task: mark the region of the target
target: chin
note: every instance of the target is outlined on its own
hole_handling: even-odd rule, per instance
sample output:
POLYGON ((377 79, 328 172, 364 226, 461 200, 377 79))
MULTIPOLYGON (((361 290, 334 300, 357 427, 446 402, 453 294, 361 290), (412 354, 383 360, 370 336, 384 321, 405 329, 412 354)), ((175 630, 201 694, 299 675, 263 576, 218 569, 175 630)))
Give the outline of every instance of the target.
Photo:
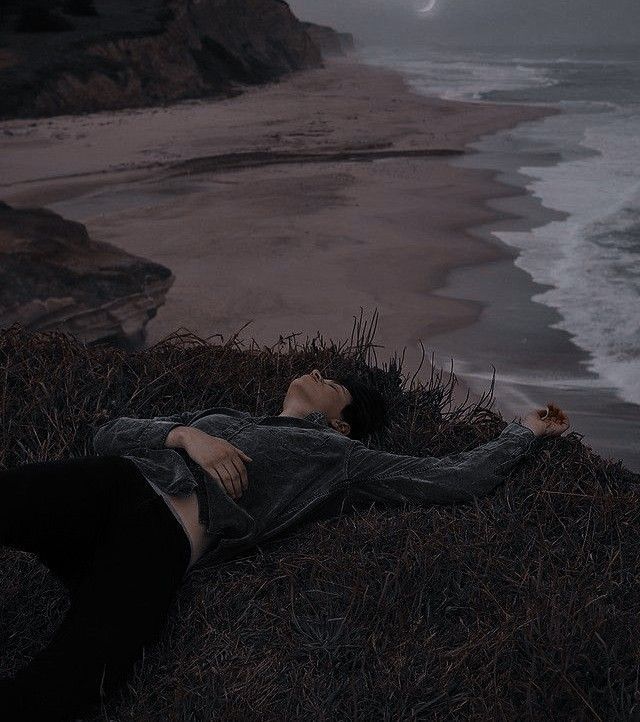
POLYGON ((286 393, 286 397, 298 396, 302 395, 307 396, 306 389, 308 381, 305 376, 301 376, 293 379, 290 383, 286 393))
POLYGON ((297 377, 292 380, 290 386, 297 387, 302 386, 303 388, 309 386, 307 387, 312 387, 312 384, 316 383, 310 375, 302 375, 304 376, 297 377))

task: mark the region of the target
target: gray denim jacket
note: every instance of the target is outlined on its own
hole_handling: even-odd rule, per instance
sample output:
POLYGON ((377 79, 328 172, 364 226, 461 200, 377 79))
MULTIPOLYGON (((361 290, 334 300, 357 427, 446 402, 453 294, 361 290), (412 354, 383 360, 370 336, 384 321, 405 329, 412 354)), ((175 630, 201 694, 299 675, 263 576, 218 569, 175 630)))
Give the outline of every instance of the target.
POLYGON ((319 507, 340 499, 422 504, 464 502, 489 493, 504 479, 506 474, 531 448, 537 438, 532 431, 516 422, 509 423, 497 438, 474 449, 440 458, 409 456, 371 449, 359 441, 348 438, 330 426, 324 414, 315 411, 302 418, 286 416, 256 416, 229 407, 214 407, 209 409, 147 419, 120 417, 94 428, 94 448, 97 455, 119 455, 132 460, 145 477, 169 495, 186 496, 194 491, 198 473, 205 482, 209 511, 206 530, 215 537, 193 568, 209 566, 232 557, 287 530, 312 516, 319 507), (190 459, 184 450, 164 447, 171 429, 182 425, 195 427, 211 435, 225 439, 250 456, 253 461, 246 463, 249 486, 237 500, 232 499, 216 480, 190 459))

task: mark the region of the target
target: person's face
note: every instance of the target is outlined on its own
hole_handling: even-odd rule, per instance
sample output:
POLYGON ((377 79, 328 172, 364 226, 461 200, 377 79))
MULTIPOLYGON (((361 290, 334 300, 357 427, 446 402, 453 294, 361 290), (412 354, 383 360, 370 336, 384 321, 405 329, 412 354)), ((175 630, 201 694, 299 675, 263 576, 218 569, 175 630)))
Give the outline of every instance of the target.
POLYGON ((318 369, 313 369, 310 373, 293 379, 288 388, 285 400, 289 402, 294 399, 300 402, 312 411, 319 411, 325 413, 329 420, 340 419, 343 408, 352 402, 351 394, 346 387, 329 378, 324 378, 318 369))

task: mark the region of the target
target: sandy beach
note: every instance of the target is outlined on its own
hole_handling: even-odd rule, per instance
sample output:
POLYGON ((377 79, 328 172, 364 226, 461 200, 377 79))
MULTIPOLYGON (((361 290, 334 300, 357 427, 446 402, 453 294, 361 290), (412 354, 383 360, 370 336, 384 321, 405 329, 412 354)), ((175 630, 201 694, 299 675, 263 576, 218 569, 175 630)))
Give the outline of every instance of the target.
MULTIPOLYGON (((326 338, 347 338, 361 306, 367 315, 377 306, 380 318, 376 338, 379 363, 405 347, 407 369, 416 369, 422 354, 419 344, 435 332, 471 324, 478 317, 480 305, 431 295, 454 266, 487 262, 505 256, 496 246, 471 237, 463 229, 492 218, 483 201, 511 191, 491 181, 488 173, 463 171, 448 166, 447 159, 478 135, 545 114, 539 109, 458 103, 422 98, 409 91, 400 75, 358 63, 355 59, 328 60, 325 68, 292 75, 284 81, 250 89, 240 97, 222 101, 191 101, 169 107, 0 123, 0 151, 3 161, 1 199, 19 207, 43 205, 86 225, 92 237, 169 266, 177 279, 158 315, 147 325, 147 343, 152 344, 182 326, 204 336, 220 332, 226 337, 250 322, 241 335, 272 346, 280 334, 322 335, 326 338)), ((426 363, 420 375, 430 374, 426 363)))
MULTIPOLYGON (((91 236, 168 266, 177 277, 165 304, 147 326, 147 344, 153 344, 182 326, 202 336, 221 333, 225 338, 246 325, 239 337, 272 346, 282 333, 348 340, 355 316, 378 309, 377 358, 379 364, 405 349, 405 373, 413 374, 421 359, 420 339, 428 354, 419 376, 429 378, 429 355, 438 351, 437 338, 476 327, 487 303, 470 297, 462 299, 438 294, 453 269, 512 267, 513 250, 469 230, 501 217, 486 201, 516 195, 520 191, 497 182, 488 170, 453 167, 449 162, 478 136, 552 113, 542 107, 477 104, 422 97, 410 91, 399 73, 367 66, 352 58, 327 61, 325 68, 292 75, 280 82, 250 89, 240 97, 221 101, 191 101, 167 107, 40 120, 8 121, 0 124, 1 200, 18 207, 44 206, 86 225, 91 236)), ((508 420, 529 409, 512 402, 502 405, 498 393, 495 406, 508 420)), ((456 400, 463 400, 468 389, 453 358, 453 368, 459 379, 456 400)), ((470 389, 472 400, 490 385, 488 381, 479 389, 476 379, 470 389)))

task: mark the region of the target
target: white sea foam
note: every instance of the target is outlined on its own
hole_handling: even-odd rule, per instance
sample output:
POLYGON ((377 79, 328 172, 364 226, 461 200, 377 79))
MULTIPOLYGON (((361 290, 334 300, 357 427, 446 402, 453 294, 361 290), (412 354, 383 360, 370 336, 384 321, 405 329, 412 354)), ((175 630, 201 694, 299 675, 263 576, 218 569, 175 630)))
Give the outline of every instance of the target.
POLYGON ((481 94, 495 89, 508 90, 520 88, 552 85, 557 82, 548 72, 546 68, 531 66, 524 62, 509 66, 499 63, 492 63, 484 61, 479 57, 472 60, 456 60, 444 54, 432 53, 428 56, 415 60, 408 59, 383 49, 365 51, 365 59, 372 64, 390 65, 399 70, 406 76, 411 87, 418 92, 428 95, 434 95, 447 99, 480 100, 481 94))
POLYGON ((558 102, 566 112, 482 139, 472 147, 484 151, 498 169, 509 164, 505 156, 518 151, 528 158, 540 154, 545 162, 519 168, 519 173, 530 177, 527 187, 546 207, 568 213, 568 217, 531 230, 494 233, 506 243, 522 250, 515 263, 530 274, 534 281, 552 286, 533 299, 556 309, 563 319, 555 325, 571 334, 573 342, 588 352, 587 369, 599 375, 602 384, 614 388, 622 399, 640 405, 640 104, 640 64, 637 59, 596 59, 565 56, 507 59, 480 53, 466 53, 456 58, 450 53, 435 53, 414 59, 379 53, 373 60, 402 70, 416 91, 447 98, 480 101, 484 94, 509 102, 558 102), (548 165, 549 151, 567 160, 556 165, 548 165))
MULTIPOLYGON (((546 206, 569 213, 569 217, 526 232, 500 232, 496 234, 502 240, 523 250, 515 263, 528 272, 535 281, 554 286, 532 299, 558 309, 563 319, 555 325, 572 334, 574 343, 590 353, 586 367, 607 380, 625 400, 640 404, 640 139, 637 116, 631 112, 613 118, 606 114, 590 117, 591 127, 584 130, 582 146, 597 150, 600 154, 547 167, 524 167, 519 170, 533 178, 527 186, 546 206)), ((576 117, 568 114, 545 119, 534 127, 527 126, 528 139, 571 141, 576 131, 576 117)))

